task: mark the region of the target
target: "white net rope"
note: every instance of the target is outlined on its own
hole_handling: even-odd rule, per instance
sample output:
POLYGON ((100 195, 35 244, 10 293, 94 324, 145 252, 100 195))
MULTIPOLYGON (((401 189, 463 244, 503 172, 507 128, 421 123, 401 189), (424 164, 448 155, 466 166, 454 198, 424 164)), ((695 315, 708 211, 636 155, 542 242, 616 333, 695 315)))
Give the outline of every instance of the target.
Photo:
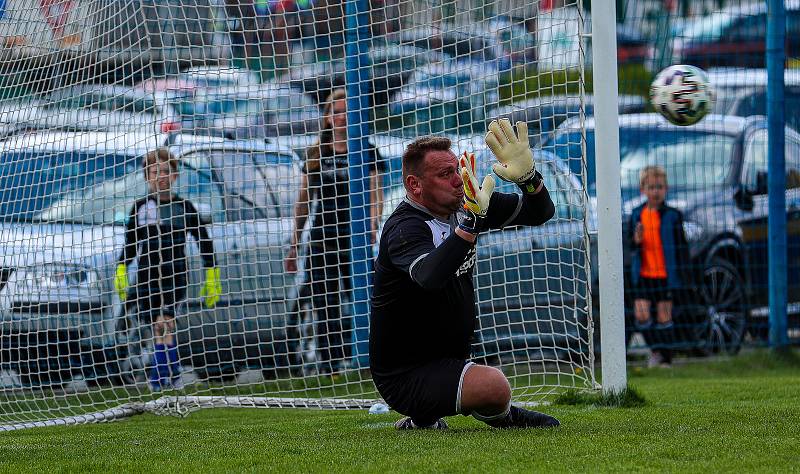
MULTIPOLYGON (((474 278, 478 319, 473 346, 473 359, 499 367, 510 377, 515 401, 534 404, 565 388, 595 389, 589 240, 595 223, 584 188, 585 167, 579 157, 564 161, 540 146, 556 126, 568 118, 581 130, 585 105, 581 6, 569 0, 539 11, 536 2, 513 1, 478 2, 374 0, 366 8, 361 36, 354 33, 350 5, 332 1, 113 0, 6 0, 0 18, 0 430, 111 420, 143 412, 180 414, 214 406, 352 408, 368 406, 380 397, 370 379, 367 352, 371 263, 382 224, 402 198, 401 157, 405 146, 418 136, 437 133, 452 138, 454 152, 475 151, 483 174, 489 172, 491 154, 482 142, 488 121, 501 116, 527 121, 538 165, 557 208, 555 217, 542 227, 505 229, 481 236, 474 278), (338 102, 325 100, 336 88, 353 87, 353 78, 362 82, 361 113, 369 166, 358 195, 351 193, 347 156, 348 140, 338 102), (168 150, 175 161, 161 161, 157 149, 168 150), (361 63, 352 53, 359 37, 362 45, 361 63), (321 157, 307 153, 322 138, 321 157)), ((514 192, 516 187, 504 182, 499 191, 514 192)), ((582 147, 580 140, 558 146, 582 147)))

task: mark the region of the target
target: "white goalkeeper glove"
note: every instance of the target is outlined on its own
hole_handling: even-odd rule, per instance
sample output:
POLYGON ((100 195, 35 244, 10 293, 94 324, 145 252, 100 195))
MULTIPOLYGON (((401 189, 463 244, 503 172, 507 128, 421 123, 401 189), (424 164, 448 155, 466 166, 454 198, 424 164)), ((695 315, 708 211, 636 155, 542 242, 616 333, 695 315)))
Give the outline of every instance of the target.
POLYGON ((493 176, 486 176, 479 187, 475 173, 475 154, 464 152, 459 160, 461 177, 463 182, 464 194, 464 204, 459 216, 459 227, 463 230, 471 234, 477 234, 486 229, 484 224, 489 205, 490 199, 495 186, 495 182, 493 176))
POLYGON ((516 183, 527 193, 533 193, 537 191, 541 183, 541 176, 535 169, 532 151, 529 146, 527 124, 521 121, 516 123, 517 133, 515 133, 508 119, 492 120, 489 126, 489 130, 485 138, 485 142, 499 161, 492 166, 494 172, 503 180, 516 183))

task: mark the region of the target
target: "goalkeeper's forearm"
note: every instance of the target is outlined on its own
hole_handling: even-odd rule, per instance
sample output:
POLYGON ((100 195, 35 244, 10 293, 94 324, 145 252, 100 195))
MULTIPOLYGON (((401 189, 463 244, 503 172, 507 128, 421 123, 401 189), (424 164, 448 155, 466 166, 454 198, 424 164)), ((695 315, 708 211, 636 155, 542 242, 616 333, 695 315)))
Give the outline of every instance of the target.
POLYGON ((535 226, 542 225, 553 217, 555 213, 555 208, 548 191, 547 188, 542 185, 539 191, 534 194, 526 193, 522 193, 520 210, 514 218, 505 226, 512 225, 535 226))
POLYGON ((411 278, 424 289, 430 290, 442 288, 448 280, 452 278, 458 268, 462 265, 467 254, 474 244, 458 234, 451 234, 444 242, 428 253, 422 255, 410 266, 409 271, 411 278))

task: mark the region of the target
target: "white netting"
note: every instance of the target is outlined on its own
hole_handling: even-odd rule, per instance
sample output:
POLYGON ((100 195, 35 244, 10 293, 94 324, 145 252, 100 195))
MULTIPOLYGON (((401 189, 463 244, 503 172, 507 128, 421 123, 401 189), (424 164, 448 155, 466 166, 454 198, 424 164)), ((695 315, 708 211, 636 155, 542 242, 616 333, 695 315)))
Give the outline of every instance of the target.
MULTIPOLYGON (((564 119, 584 116, 583 9, 575 2, 541 2, 502 0, 486 2, 372 0, 357 33, 356 2, 236 0, 8 0, 0 3, 0 275, 0 429, 105 421, 146 411, 180 413, 203 407, 221 406, 354 408, 366 406, 379 397, 369 377, 367 347, 372 238, 402 197, 400 159, 405 145, 427 133, 450 135, 456 152, 474 150, 485 174, 491 157, 482 140, 488 120, 501 116, 528 121, 533 145, 538 143, 564 119), (366 141, 378 151, 374 177, 350 178, 356 170, 331 158, 307 159, 306 151, 341 114, 325 99, 336 87, 348 87, 350 109, 359 104, 366 141), (147 200, 163 176, 194 209, 147 200), (143 173, 143 157, 162 146, 177 159, 177 168, 143 173), (207 296, 216 289, 205 270, 213 266, 219 273, 220 300, 210 309, 207 296), (294 237, 298 240, 296 260, 286 262, 294 237), (213 261, 203 247, 213 244, 213 261), (138 227, 125 231, 134 217, 138 227), (127 278, 127 294, 118 290, 127 278)), ((475 279, 478 320, 473 357, 504 369, 513 384, 515 401, 536 402, 563 388, 595 388, 588 244, 594 221, 583 186, 585 166, 537 149, 537 164, 556 204, 556 216, 544 226, 492 232, 480 239, 475 279)), ((331 148, 341 160, 347 141, 334 131, 331 148)), ((507 182, 499 190, 515 192, 507 182)))

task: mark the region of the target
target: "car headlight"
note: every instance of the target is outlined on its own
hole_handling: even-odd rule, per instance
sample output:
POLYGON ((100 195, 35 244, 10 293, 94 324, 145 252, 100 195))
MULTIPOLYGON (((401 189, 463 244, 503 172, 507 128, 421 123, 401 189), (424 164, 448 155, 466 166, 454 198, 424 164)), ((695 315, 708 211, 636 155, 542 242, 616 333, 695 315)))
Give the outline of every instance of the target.
POLYGON ((52 263, 20 268, 16 271, 14 276, 18 283, 30 287, 34 287, 44 289, 79 289, 83 288, 90 289, 97 289, 99 284, 99 278, 97 272, 89 268, 80 265, 61 263, 52 263))
POLYGON ((689 221, 683 221, 683 229, 688 242, 695 242, 699 240, 703 236, 704 230, 703 226, 695 222, 689 221))

